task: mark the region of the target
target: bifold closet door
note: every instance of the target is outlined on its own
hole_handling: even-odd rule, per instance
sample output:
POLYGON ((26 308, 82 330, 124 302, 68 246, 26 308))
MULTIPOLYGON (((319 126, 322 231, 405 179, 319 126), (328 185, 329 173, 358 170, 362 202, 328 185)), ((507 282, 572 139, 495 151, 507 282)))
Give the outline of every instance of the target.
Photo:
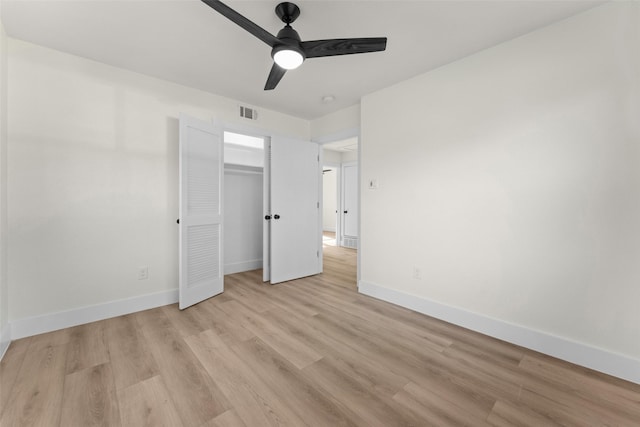
POLYGON ((321 171, 319 159, 319 145, 311 142, 286 139, 273 137, 271 141, 270 148, 269 186, 270 192, 270 219, 266 220, 270 225, 270 282, 273 284, 316 274, 322 272, 320 199, 321 191, 321 171))
POLYGON ((223 179, 224 175, 223 144, 221 133, 213 124, 195 119, 184 115, 180 115, 179 134, 179 308, 183 309, 222 292, 224 287, 223 262, 223 179))

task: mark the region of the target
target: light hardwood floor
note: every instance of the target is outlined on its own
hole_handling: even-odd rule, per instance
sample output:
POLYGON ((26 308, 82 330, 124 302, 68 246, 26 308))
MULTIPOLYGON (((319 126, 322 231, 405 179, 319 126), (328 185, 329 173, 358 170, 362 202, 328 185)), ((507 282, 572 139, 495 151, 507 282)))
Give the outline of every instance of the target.
POLYGON ((259 270, 227 276, 225 293, 181 312, 173 305, 14 341, 0 365, 1 426, 199 426, 463 426, 538 426, 557 425, 640 426, 640 386, 588 370, 358 294, 355 289, 355 251, 335 247, 325 247, 325 274, 273 286, 262 284, 259 270))

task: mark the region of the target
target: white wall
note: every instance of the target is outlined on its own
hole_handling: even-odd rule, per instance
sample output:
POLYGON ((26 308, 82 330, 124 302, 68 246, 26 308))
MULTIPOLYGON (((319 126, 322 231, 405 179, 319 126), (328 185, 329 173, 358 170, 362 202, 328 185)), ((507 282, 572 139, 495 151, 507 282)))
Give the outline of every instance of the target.
POLYGON ((324 167, 323 169, 328 171, 323 173, 323 230, 326 231, 336 232, 336 221, 337 199, 338 195, 337 188, 337 179, 338 169, 335 167, 324 167))
POLYGON ((324 149, 323 154, 325 163, 334 163, 338 164, 352 162, 358 162, 358 151, 336 151, 332 150, 324 149))
POLYGON ((264 149, 260 149, 241 147, 231 144, 225 144, 224 149, 224 160, 225 164, 235 165, 239 165, 257 168, 264 168, 264 149))
POLYGON ((543 340, 538 349, 640 382, 640 3, 616 1, 362 98, 361 149, 362 182, 377 178, 378 190, 363 189, 361 197, 361 290, 422 306, 436 316, 454 318, 453 312, 472 320, 465 325, 484 329, 473 319, 494 325, 484 330, 501 336, 499 328, 521 331, 512 338, 536 347, 522 332, 530 331, 543 340), (594 356, 580 361, 581 354, 562 354, 561 345, 591 351, 594 356), (615 360, 623 360, 627 366, 616 371, 615 360), (420 270, 421 279, 413 278, 414 266, 420 270))
MULTIPOLYGON (((16 40, 10 39, 9 151, 11 156, 9 167, 9 278, 11 301, 9 316, 12 327, 34 317, 151 294, 175 291, 177 287, 177 232, 178 188, 177 171, 178 113, 183 112, 207 120, 213 117, 241 127, 246 119, 236 118, 238 101, 213 95, 16 40), (149 265, 149 280, 137 281, 137 267, 149 265)), ((262 109, 260 119, 250 125, 272 132, 300 138, 310 138, 309 121, 262 109)))
POLYGON ((262 268, 263 252, 263 173, 253 168, 226 166, 224 178, 224 252, 225 274, 230 274, 262 268))
POLYGON ((346 151, 342 153, 341 154, 341 162, 344 163, 353 162, 357 162, 358 160, 358 151, 346 151))
POLYGON ((313 141, 326 142, 330 140, 335 141, 353 136, 352 132, 358 130, 360 125, 360 105, 357 104, 319 118, 312 121, 310 127, 311 137, 313 141))
POLYGON ((323 150, 323 161, 326 163, 331 163, 340 164, 342 161, 342 157, 340 152, 332 150, 324 149, 323 150))
POLYGON ((8 300, 7 247, 8 230, 7 213, 7 148, 8 144, 7 131, 7 94, 8 90, 7 67, 8 58, 7 49, 7 39, 2 21, 2 6, 0 3, 0 359, 9 345, 10 335, 8 316, 9 307, 8 300))

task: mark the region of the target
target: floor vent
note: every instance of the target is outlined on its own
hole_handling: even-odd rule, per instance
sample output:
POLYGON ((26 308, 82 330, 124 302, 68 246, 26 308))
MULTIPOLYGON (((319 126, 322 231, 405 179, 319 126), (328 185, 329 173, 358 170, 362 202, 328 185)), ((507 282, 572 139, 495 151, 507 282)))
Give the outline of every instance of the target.
POLYGON ((350 248, 357 249, 358 240, 357 237, 344 237, 343 240, 343 246, 346 247, 350 248))

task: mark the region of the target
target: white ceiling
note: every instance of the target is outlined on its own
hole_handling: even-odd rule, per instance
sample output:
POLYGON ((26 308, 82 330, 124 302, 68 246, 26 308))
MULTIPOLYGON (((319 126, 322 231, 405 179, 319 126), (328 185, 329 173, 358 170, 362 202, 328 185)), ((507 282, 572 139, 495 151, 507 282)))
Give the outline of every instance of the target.
MULTIPOLYGON (((297 1, 302 13, 293 26, 304 40, 351 37, 388 37, 387 51, 379 53, 310 59, 298 69, 288 72, 274 91, 262 91, 272 63, 269 47, 198 0, 1 0, 3 23, 9 36, 206 91, 237 99, 252 106, 268 108, 310 120, 357 103, 362 96, 593 7, 602 2, 576 0, 543 1, 539 0, 463 1, 364 1, 297 1), (328 103, 321 101, 325 95, 334 95, 335 101, 328 103)), ((278 0, 246 1, 228 0, 227 4, 275 35, 283 25, 273 12, 278 0)))

